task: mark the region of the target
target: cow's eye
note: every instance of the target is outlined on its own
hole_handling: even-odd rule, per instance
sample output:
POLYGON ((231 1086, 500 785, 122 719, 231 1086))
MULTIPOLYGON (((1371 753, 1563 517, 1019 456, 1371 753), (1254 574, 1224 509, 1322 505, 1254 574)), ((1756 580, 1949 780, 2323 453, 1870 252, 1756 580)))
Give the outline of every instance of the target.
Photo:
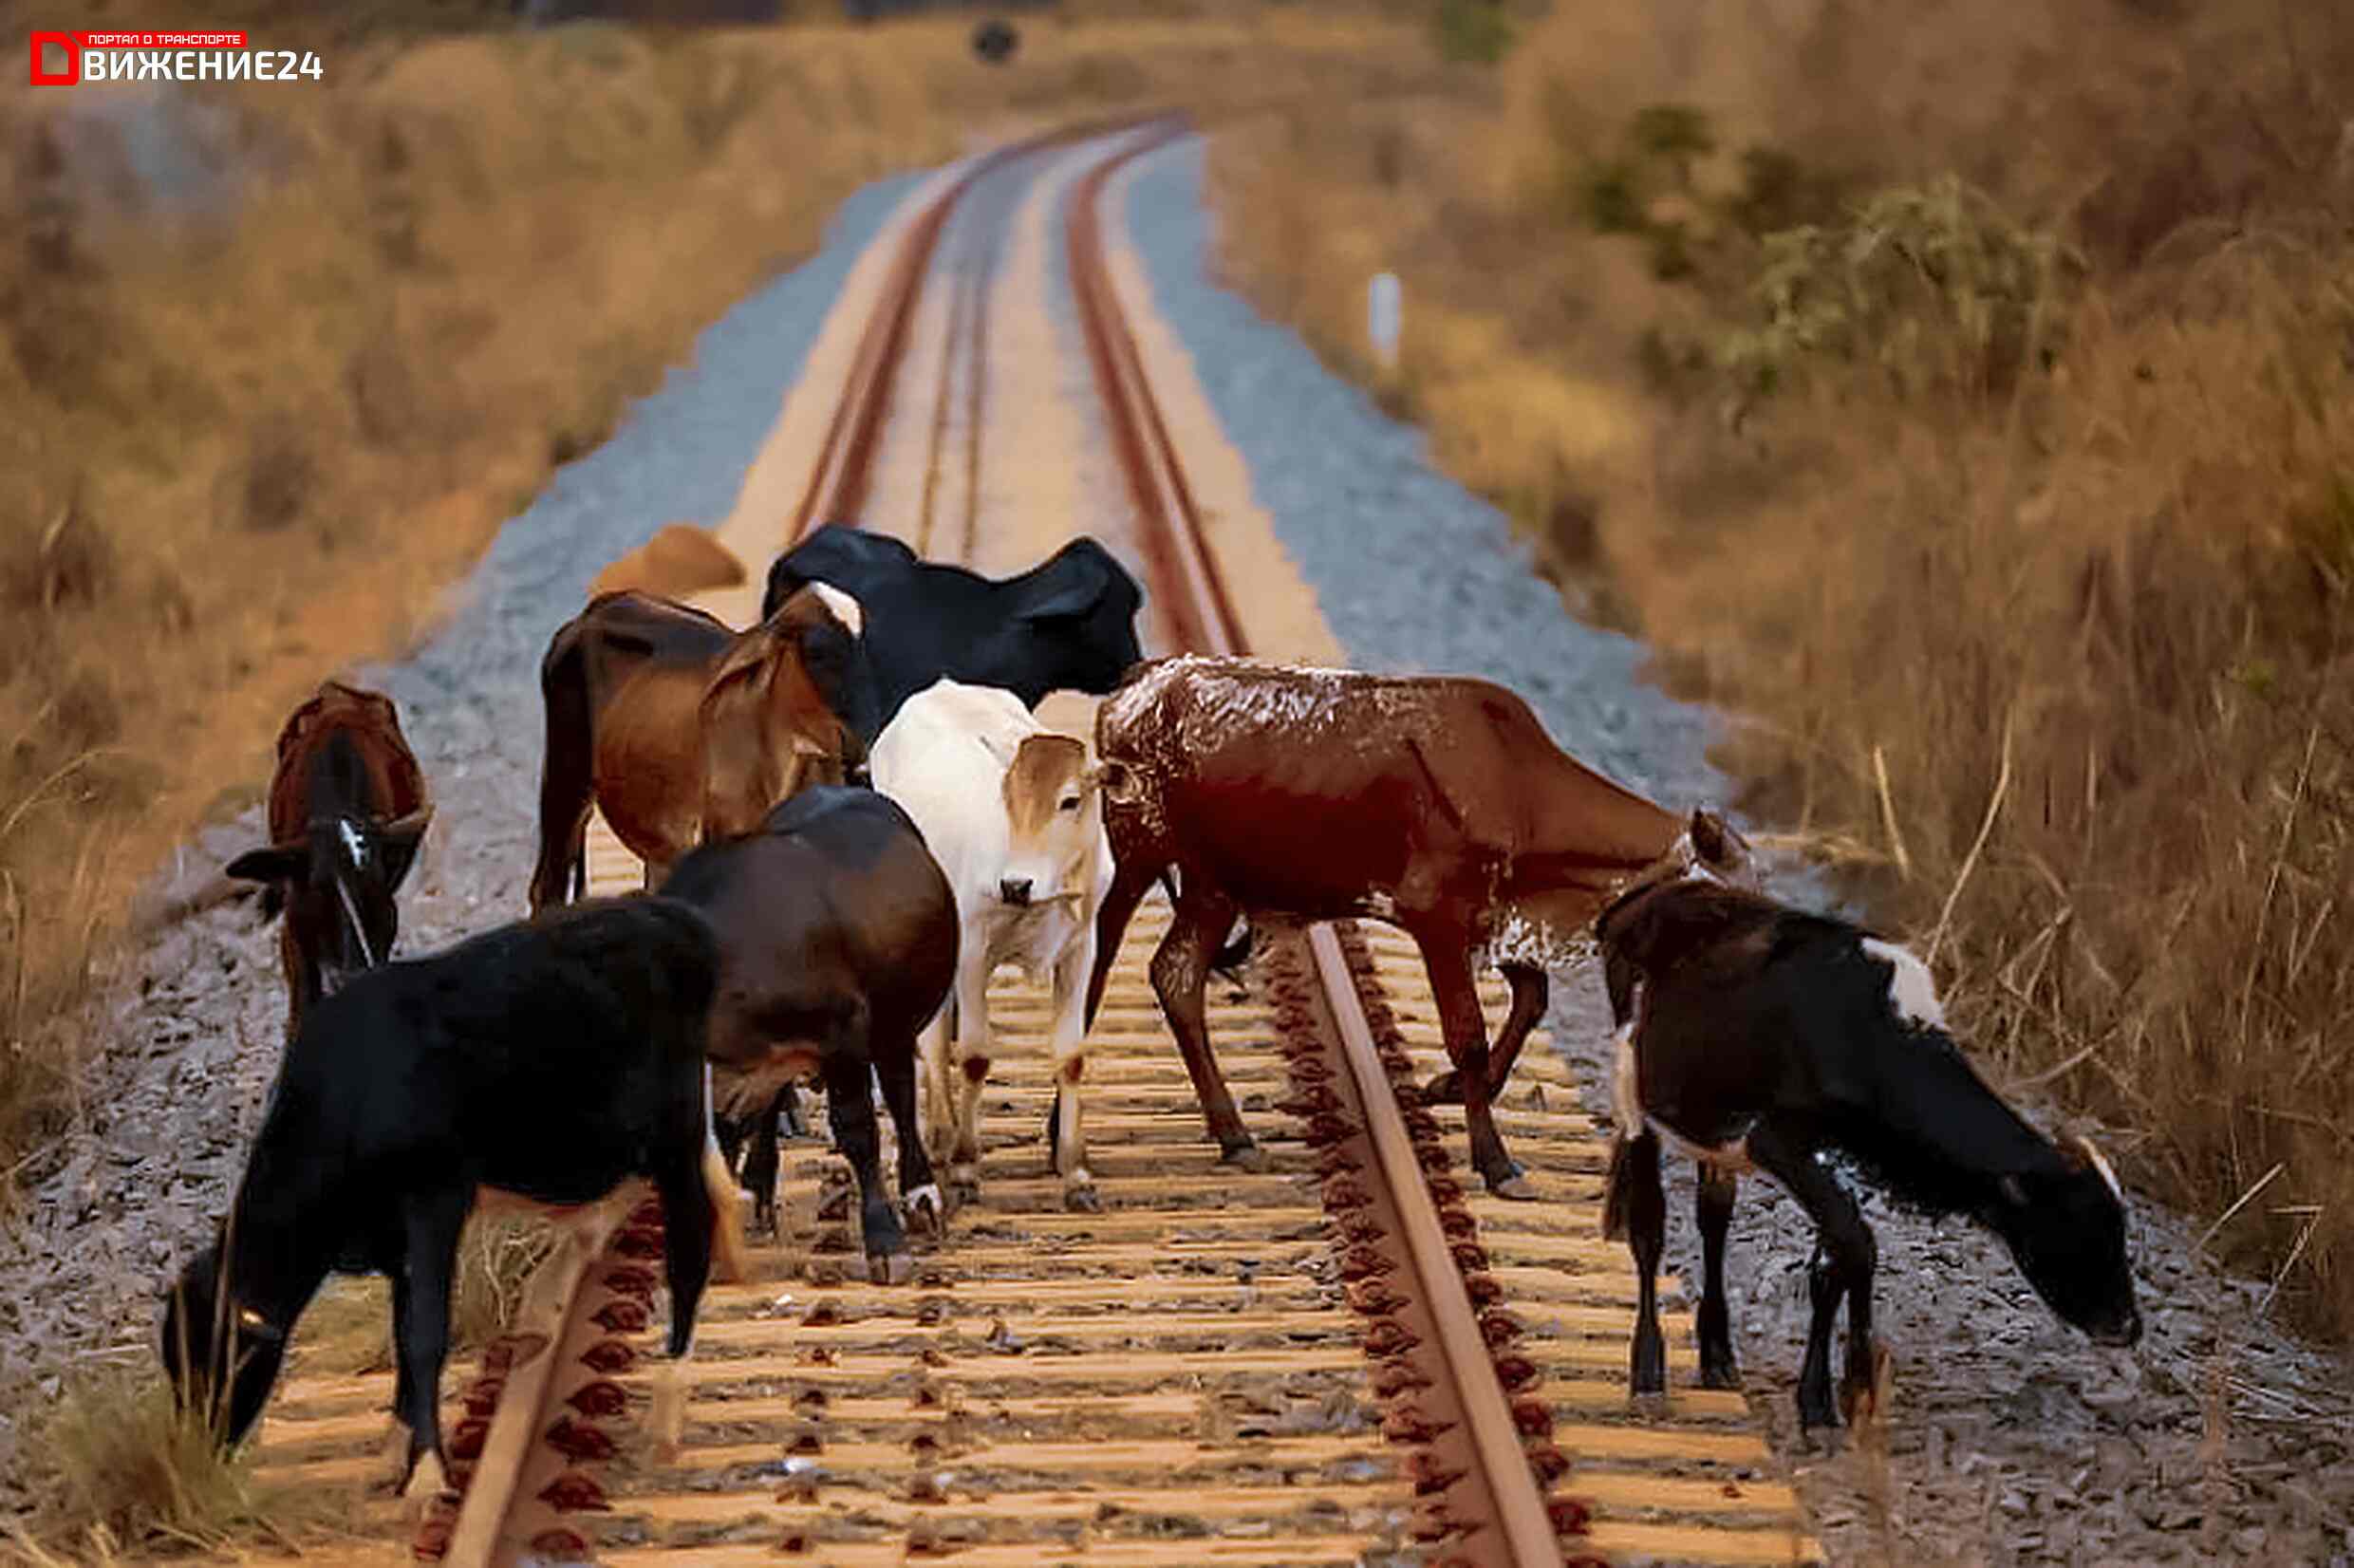
POLYGON ((1075 812, 1081 806, 1081 797, 1074 794, 1065 796, 1060 800, 1058 808, 1060 812, 1075 812))

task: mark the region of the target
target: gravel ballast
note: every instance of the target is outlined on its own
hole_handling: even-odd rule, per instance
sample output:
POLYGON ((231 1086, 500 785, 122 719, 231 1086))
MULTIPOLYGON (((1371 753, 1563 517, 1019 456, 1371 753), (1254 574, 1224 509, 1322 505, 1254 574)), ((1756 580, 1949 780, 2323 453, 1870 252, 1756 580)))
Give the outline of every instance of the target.
MULTIPOLYGON (((402 899, 402 952, 417 954, 525 913, 544 730, 537 667, 551 630, 580 608, 596 571, 672 520, 715 523, 730 512, 742 478, 858 253, 920 176, 870 185, 844 205, 818 254, 749 297, 700 335, 692 361, 631 408, 608 442, 557 472, 530 507, 504 526, 469 580, 451 596, 444 624, 410 659, 356 677, 393 695, 432 788, 437 815, 402 899)), ((83 1124, 32 1161, 20 1210, 0 1241, 0 1479, 21 1479, 14 1446, 75 1362, 101 1356, 145 1357, 165 1285, 225 1208, 279 1057, 286 1012, 275 931, 240 902, 169 925, 123 961, 94 1023, 109 1046, 85 1086, 83 1124)), ((263 835, 259 807, 202 832, 164 875, 175 883, 198 881, 263 835)))
MULTIPOLYGON (((1990 1238, 1867 1208, 1881 1243, 1880 1327, 1899 1364, 1885 1486, 1861 1450, 1800 1450, 1790 1403, 1804 1319, 1807 1233, 1793 1205, 1766 1182, 1745 1183, 1732 1256, 1738 1341, 1753 1404, 1789 1462, 1835 1560, 1909 1563, 2354 1562, 2354 1379, 2345 1364, 2297 1346, 2259 1312, 2262 1286, 2218 1277, 2195 1252, 2195 1227, 2138 1203, 2135 1239, 2149 1337, 2130 1355, 2095 1350, 2046 1313, 1990 1238)), ((1706 760, 1716 719, 1645 684, 1640 644, 1578 624, 1530 568, 1503 515, 1429 468, 1421 438, 1324 370, 1299 340, 1210 283, 1198 147, 1157 157, 1132 185, 1126 214, 1159 296, 1279 530, 1353 657, 1369 668, 1475 671, 1513 685, 1579 756, 1663 801, 1724 799, 1730 790, 1706 760)), ((818 256, 753 296, 701 335, 694 359, 503 530, 434 637, 410 660, 360 677, 393 693, 433 785, 439 813, 403 903, 403 951, 420 952, 522 912, 542 737, 536 665, 551 629, 578 607, 593 572, 667 521, 720 518, 859 249, 913 179, 875 185, 849 203, 818 256)), ((13 1476, 12 1446, 78 1359, 145 1356, 162 1286, 224 1205, 276 1062, 284 1011, 274 932, 234 905, 167 926, 123 963, 101 1005, 109 1050, 85 1085, 84 1124, 36 1155, 0 1249, 0 1477, 13 1476)), ((1553 1037, 1573 1061, 1597 1068, 1604 1009, 1591 976, 1556 986, 1553 1037)), ((198 835, 172 875, 196 878, 259 837, 257 811, 198 835)), ((1671 1265, 1695 1273, 1688 1169, 1672 1161, 1671 1265)))
MULTIPOLYGON (((1876 1326, 1898 1365, 1883 1484, 1866 1444, 1800 1444, 1792 1397, 1808 1313, 1804 1278, 1812 1233, 1799 1206, 1769 1181, 1744 1182, 1728 1260, 1736 1336, 1750 1402, 1794 1476, 1833 1561, 1971 1564, 2354 1563, 2354 1366, 2300 1345, 2260 1312, 2265 1286, 2221 1276, 2195 1250, 2196 1228, 2145 1201, 2133 1204, 2133 1247, 2148 1334, 2133 1353, 2097 1349, 2042 1307, 1995 1239, 1959 1223, 1934 1224, 1865 1203, 1880 1248, 1876 1326)), ((1570 751, 1667 804, 1726 800, 1733 792, 1706 757, 1718 719, 1644 682, 1640 644, 1576 622, 1535 570, 1504 514, 1429 467, 1421 433, 1386 418, 1363 392, 1329 374, 1302 341, 1216 284, 1199 142, 1159 156, 1133 182, 1126 216, 1168 321, 1186 344, 1227 433, 1247 457, 1257 493, 1355 663, 1370 669, 1475 672, 1520 691, 1570 751)), ((1607 1118, 1607 1010, 1596 974, 1556 984, 1550 1025, 1558 1048, 1584 1070, 1588 1109, 1607 1118)), ((1698 1279, 1691 1167, 1671 1157, 1669 1267, 1698 1279)), ((1813 879, 1780 876, 1777 891, 1821 907, 1830 901, 1813 879)))

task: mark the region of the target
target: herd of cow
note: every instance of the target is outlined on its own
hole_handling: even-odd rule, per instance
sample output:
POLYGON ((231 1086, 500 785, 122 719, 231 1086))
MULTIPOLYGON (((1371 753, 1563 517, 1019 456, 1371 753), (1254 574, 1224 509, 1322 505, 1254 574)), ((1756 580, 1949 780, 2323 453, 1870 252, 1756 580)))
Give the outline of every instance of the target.
POLYGON ((653 592, 605 590, 554 634, 541 670, 548 729, 530 919, 396 962, 397 895, 432 812, 390 700, 330 681, 284 726, 267 813, 271 842, 231 865, 280 913, 290 1022, 283 1062, 229 1215, 168 1296, 160 1348, 177 1393, 234 1445, 259 1417, 298 1317, 330 1271, 383 1273, 391 1281, 402 1484, 413 1499, 443 1486, 438 1397, 460 1228, 477 1205, 516 1203, 552 1217, 570 1246, 601 1248, 644 1178, 662 1199, 672 1322, 650 1426, 659 1447, 679 1441, 682 1374, 706 1279, 745 1275, 739 1181, 769 1227, 795 1081, 820 1080, 836 1148, 855 1172, 869 1270, 879 1283, 909 1278, 905 1222, 936 1233, 979 1186, 978 1105, 992 1064, 986 986, 1003 961, 1051 977, 1054 1101, 1044 1142, 1071 1207, 1097 1207, 1081 1119, 1087 1036, 1128 922, 1156 882, 1173 902, 1149 976, 1224 1158, 1249 1167, 1262 1158, 1213 1059, 1203 1003, 1209 975, 1243 960, 1251 929, 1368 917, 1403 928, 1424 954, 1452 1068, 1421 1096, 1464 1105, 1472 1160, 1492 1193, 1533 1200, 1491 1112, 1558 968, 1599 948, 1618 1035, 1606 1228, 1630 1240, 1642 1287, 1630 1372, 1636 1394, 1666 1387, 1653 1289, 1665 1236, 1658 1140, 1698 1160, 1706 1280, 1697 1322, 1703 1384, 1735 1381, 1722 1261, 1737 1173, 1763 1169, 1796 1195, 1818 1225, 1812 1323, 1797 1399, 1806 1425, 1835 1424, 1828 1343, 1841 1303, 1850 1316, 1840 1404, 1853 1420, 1874 1386, 1873 1237, 1828 1160, 1836 1155, 1915 1208, 1969 1217, 2004 1237, 2027 1281, 2060 1316, 2105 1344, 2139 1336, 2120 1191, 2089 1143, 2041 1134, 1981 1083, 1949 1036, 1925 966, 1855 926, 1766 898, 1746 841, 1712 812, 1670 812, 1562 754, 1520 698, 1479 679, 1388 676, 1193 656, 1143 661, 1135 630, 1141 588, 1099 543, 1080 537, 1028 573, 994 582, 857 529, 823 527, 772 566, 757 625, 743 631, 653 592), (585 899, 585 836, 592 806, 646 867, 646 894, 585 899), (1032 711, 1056 690, 1102 697, 1090 740, 1052 730, 1032 711), (1512 1009, 1491 1051, 1474 983, 1488 963, 1509 981, 1512 1009), (873 1085, 897 1130, 899 1203, 883 1183, 873 1085))

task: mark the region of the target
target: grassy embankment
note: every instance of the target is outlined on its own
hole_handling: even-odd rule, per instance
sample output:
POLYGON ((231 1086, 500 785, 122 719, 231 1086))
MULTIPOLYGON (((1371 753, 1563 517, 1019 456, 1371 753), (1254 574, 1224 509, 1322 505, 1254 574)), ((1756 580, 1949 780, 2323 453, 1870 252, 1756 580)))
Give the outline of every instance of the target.
MULTIPOLYGON (((974 137, 1142 105, 1179 102, 1209 114, 1317 85, 1380 98, 1418 90, 1432 63, 1419 36, 1344 10, 1296 7, 1263 16, 1225 4, 1180 22, 1126 15, 1118 5, 1074 6, 1067 20, 1025 19, 1018 62, 992 71, 968 54, 969 16, 880 27, 649 34, 603 24, 429 38, 364 5, 297 14, 258 1, 186 22, 276 28, 264 43, 325 49, 322 85, 34 94, 0 104, 0 1170, 38 1170, 47 1142, 69 1125, 98 1038, 83 1006, 120 944, 131 894, 194 823, 256 797, 279 719, 324 673, 398 651, 428 625, 434 600, 557 466, 595 444, 724 307, 813 248, 831 209, 863 181, 963 151, 974 137)), ((119 1545, 271 1532, 287 1516, 166 1456, 151 1380, 78 1389, 47 1444, 46 1539, 95 1550, 94 1525, 119 1545)), ((382 1342, 372 1298, 329 1315, 360 1320, 361 1357, 382 1342)), ((472 27, 484 8, 458 4, 428 14, 472 27)))
POLYGON ((1645 634, 1672 685, 1750 716, 1728 759, 1759 812, 1833 846, 1881 916, 1924 943, 1975 1051, 1998 1079, 2105 1124, 2136 1186, 2221 1224, 2214 1246, 2280 1280, 2280 1304, 2330 1334, 2354 1329, 2354 16, 2321 7, 2083 0, 2000 14, 1983 8, 1682 0, 1610 17, 1583 7, 1523 29, 1489 74, 1437 107, 1329 103, 1222 143, 1213 160, 1234 272, 1263 305, 1431 433, 1439 461, 1521 515, 1589 610, 1645 634), (1405 280, 1407 336, 1394 374, 1367 358, 1362 280, 1386 266, 1405 280))

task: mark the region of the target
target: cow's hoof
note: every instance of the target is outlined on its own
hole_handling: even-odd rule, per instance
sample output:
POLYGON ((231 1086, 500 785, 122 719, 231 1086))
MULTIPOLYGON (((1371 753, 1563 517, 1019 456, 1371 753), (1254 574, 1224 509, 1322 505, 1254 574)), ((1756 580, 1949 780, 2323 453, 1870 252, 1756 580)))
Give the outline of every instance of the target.
POLYGON ((1094 1213, 1101 1212, 1103 1206, 1100 1195, 1091 1178, 1070 1182, 1064 1187, 1064 1207, 1074 1212, 1094 1213))
POLYGON ((950 1164, 946 1188, 951 1199, 958 1205, 978 1202, 981 1196, 978 1163, 969 1161, 957 1161, 950 1164))
POLYGON ((904 1285, 913 1278, 914 1260, 909 1251, 902 1250, 890 1254, 870 1256, 869 1260, 869 1281, 876 1284, 904 1285))
POLYGON ((1460 1105, 1463 1099, 1461 1078, 1458 1072, 1449 1071, 1431 1079, 1422 1090, 1421 1096, 1425 1105, 1460 1105))
POLYGON ((1489 1179, 1486 1185, 1493 1196, 1512 1201, 1536 1201, 1541 1195, 1523 1170, 1517 1169, 1501 1181, 1489 1179))
POLYGON ((1700 1386, 1706 1390, 1739 1391, 1743 1385, 1736 1367, 1728 1361, 1720 1364, 1704 1355, 1699 1379, 1700 1386))
POLYGON ((906 1194, 904 1205, 908 1223, 927 1236, 938 1237, 944 1231, 945 1205, 941 1188, 935 1184, 927 1184, 906 1194))
POLYGON ((1247 1171, 1261 1171, 1268 1167, 1269 1158, 1262 1147, 1254 1142, 1245 1142, 1239 1144, 1223 1146, 1220 1160, 1221 1164, 1247 1171))

